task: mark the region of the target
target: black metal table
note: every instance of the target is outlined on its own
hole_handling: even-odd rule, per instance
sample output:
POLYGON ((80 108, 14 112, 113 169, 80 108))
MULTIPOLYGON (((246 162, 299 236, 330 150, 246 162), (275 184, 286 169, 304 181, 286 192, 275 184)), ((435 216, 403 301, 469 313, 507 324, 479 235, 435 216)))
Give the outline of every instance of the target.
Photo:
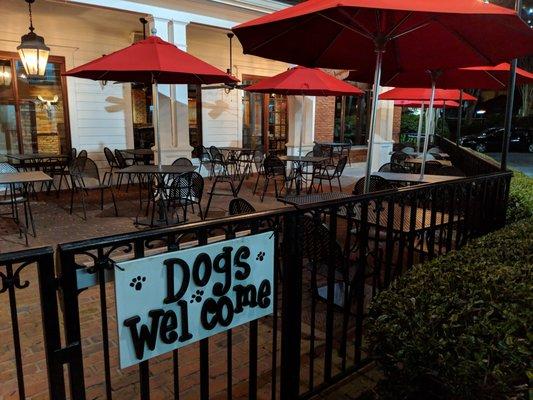
POLYGON ((30 204, 28 200, 28 213, 25 213, 25 227, 23 228, 20 222, 18 207, 16 189, 17 184, 22 186, 21 195, 27 199, 29 195, 28 186, 33 183, 44 182, 48 182, 52 180, 50 176, 41 171, 19 171, 21 172, 5 173, 0 173, 0 186, 5 185, 9 185, 10 197, 10 203, 12 210, 12 214, 15 221, 19 227, 20 232, 24 231, 26 240, 26 245, 28 245, 27 233, 28 227, 28 214, 30 218, 33 236, 36 236, 36 230, 32 215, 30 204))
POLYGON ((326 202, 334 200, 346 199, 354 196, 350 194, 342 192, 328 192, 324 193, 320 193, 301 195, 291 195, 283 197, 279 197, 278 200, 286 204, 294 205, 296 207, 326 202))
MULTIPOLYGON (((20 170, 27 171, 37 171, 42 170, 51 177, 47 190, 49 192, 52 186, 55 188, 53 181, 55 175, 60 174, 62 178, 67 165, 70 155, 66 154, 50 153, 46 153, 15 154, 6 154, 6 157, 11 160, 16 162, 15 166, 20 170)), ((59 191, 61 187, 61 179, 57 190, 59 191)))
MULTIPOLYGON (((136 175, 139 177, 146 177, 149 184, 149 193, 154 199, 154 205, 157 198, 159 214, 159 223, 166 221, 166 208, 164 202, 167 196, 166 191, 166 180, 169 175, 178 175, 189 172, 195 171, 197 167, 193 166, 167 165, 144 165, 133 165, 116 171, 117 174, 136 175), (151 184, 155 179, 155 185, 151 184)), ((142 210, 142 190, 141 179, 139 179, 139 212, 136 217, 135 224, 138 225, 143 225, 139 221, 139 215, 142 210)), ((153 221, 148 225, 153 226, 153 221)))
POLYGON ((280 156, 279 159, 284 162, 288 163, 289 162, 293 162, 292 170, 294 174, 294 178, 296 179, 296 191, 297 195, 300 195, 303 178, 303 173, 304 165, 309 164, 318 164, 323 163, 329 159, 326 157, 304 156, 293 156, 288 155, 284 156, 280 156))

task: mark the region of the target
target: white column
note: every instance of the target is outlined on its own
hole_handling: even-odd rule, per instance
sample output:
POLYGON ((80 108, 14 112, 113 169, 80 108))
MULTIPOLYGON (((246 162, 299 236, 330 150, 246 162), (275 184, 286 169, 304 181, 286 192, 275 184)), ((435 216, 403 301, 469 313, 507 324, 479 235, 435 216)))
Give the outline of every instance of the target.
POLYGON ((302 124, 303 122, 302 155, 303 155, 312 150, 313 147, 315 123, 315 109, 316 97, 312 96, 304 96, 305 102, 304 104, 302 100, 302 96, 288 96, 288 125, 289 129, 288 134, 288 140, 286 146, 288 155, 298 155, 300 139, 300 135, 302 131, 302 124))
MULTIPOLYGON (((394 117, 394 101, 388 101, 380 100, 378 103, 378 107, 376 121, 376 135, 374 141, 374 145, 372 161, 372 171, 376 171, 384 164, 390 161, 390 154, 393 149, 393 132, 392 134, 394 117)), ((381 88, 381 93, 390 89, 390 88, 385 87, 381 88)))
MULTIPOLYGON (((161 144, 161 155, 163 164, 168 164, 180 157, 186 157, 190 158, 192 149, 189 143, 188 110, 188 104, 187 85, 164 85, 160 84, 158 89, 159 107, 159 125, 161 144)), ((164 18, 154 17, 149 17, 149 27, 151 31, 155 29, 156 35, 167 41, 174 43, 182 50, 186 50, 186 30, 187 22, 172 21, 164 18)), ((157 146, 155 146, 156 160, 158 159, 157 146)))

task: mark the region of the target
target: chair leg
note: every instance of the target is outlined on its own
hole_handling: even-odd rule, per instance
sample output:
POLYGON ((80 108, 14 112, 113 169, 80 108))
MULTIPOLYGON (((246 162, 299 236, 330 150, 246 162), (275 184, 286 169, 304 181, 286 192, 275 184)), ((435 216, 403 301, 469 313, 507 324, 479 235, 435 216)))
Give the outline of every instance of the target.
POLYGON ((73 210, 74 191, 75 190, 74 185, 71 189, 70 204, 70 209, 69 213, 72 214, 73 210))
POLYGON ((35 236, 36 238, 36 233, 35 222, 34 220, 30 202, 28 197, 26 197, 27 206, 28 210, 28 214, 30 221, 31 226, 34 238, 35 236))
POLYGON ((342 187, 340 179, 340 176, 337 177, 339 187, 339 191, 342 192, 342 187))
POLYGON ((103 210, 104 200, 104 190, 102 187, 100 190, 100 209, 103 210))
POLYGON ((256 191, 259 181, 261 175, 260 174, 258 170, 257 175, 258 173, 254 188, 253 193, 254 196, 256 192, 256 191))
POLYGON ((265 194, 268 188, 270 178, 269 180, 269 178, 265 176, 265 178, 263 186, 263 191, 260 198, 261 202, 263 202, 265 194))
POLYGON ((329 179, 328 182, 329 182, 330 192, 333 192, 332 181, 332 179, 329 179))
POLYGON ((208 202, 205 209, 204 214, 205 218, 209 217, 208 216, 209 211, 212 198, 213 194, 213 188, 212 188, 210 193, 209 194, 208 202))
POLYGON ((115 212, 115 216, 118 216, 118 211, 116 203, 114 191, 112 187, 108 188, 110 189, 113 203, 115 212))
POLYGON ((198 203, 199 213, 201 220, 204 220, 204 216, 202 210, 202 206, 201 208, 200 200, 198 203))
POLYGON ((87 220, 86 209, 85 199, 85 195, 86 195, 84 190, 82 190, 80 191, 82 204, 84 217, 84 218, 82 219, 87 220))

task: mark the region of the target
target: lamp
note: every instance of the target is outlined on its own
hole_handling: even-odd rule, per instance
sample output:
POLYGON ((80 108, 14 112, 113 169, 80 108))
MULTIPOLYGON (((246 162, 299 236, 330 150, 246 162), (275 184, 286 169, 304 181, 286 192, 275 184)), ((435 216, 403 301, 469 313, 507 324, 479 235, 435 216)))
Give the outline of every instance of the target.
POLYGON ((11 68, 10 66, 0 65, 0 86, 10 86, 11 82, 11 68))
POLYGON ((28 4, 30 23, 29 30, 31 31, 21 37, 21 43, 17 48, 19 54, 28 78, 37 77, 44 77, 48 58, 51 49, 45 45, 43 37, 34 33, 34 28, 32 22, 32 17, 31 4, 36 0, 25 0, 28 4))

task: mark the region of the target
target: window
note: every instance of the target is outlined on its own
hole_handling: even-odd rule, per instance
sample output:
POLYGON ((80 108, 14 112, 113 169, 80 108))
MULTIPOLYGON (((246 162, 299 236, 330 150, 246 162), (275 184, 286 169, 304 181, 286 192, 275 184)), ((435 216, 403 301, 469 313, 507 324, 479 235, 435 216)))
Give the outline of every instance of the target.
POLYGON ((50 56, 44 77, 28 79, 25 74, 24 68, 16 53, 0 53, 0 155, 21 153, 25 154, 36 153, 66 154, 70 148, 70 134, 69 130, 65 80, 61 75, 64 70, 64 58, 50 56))
POLYGON ((346 142, 350 140, 356 145, 365 144, 366 136, 366 125, 367 117, 365 104, 367 100, 366 96, 342 96, 336 97, 335 110, 335 121, 334 140, 337 142, 346 142))

